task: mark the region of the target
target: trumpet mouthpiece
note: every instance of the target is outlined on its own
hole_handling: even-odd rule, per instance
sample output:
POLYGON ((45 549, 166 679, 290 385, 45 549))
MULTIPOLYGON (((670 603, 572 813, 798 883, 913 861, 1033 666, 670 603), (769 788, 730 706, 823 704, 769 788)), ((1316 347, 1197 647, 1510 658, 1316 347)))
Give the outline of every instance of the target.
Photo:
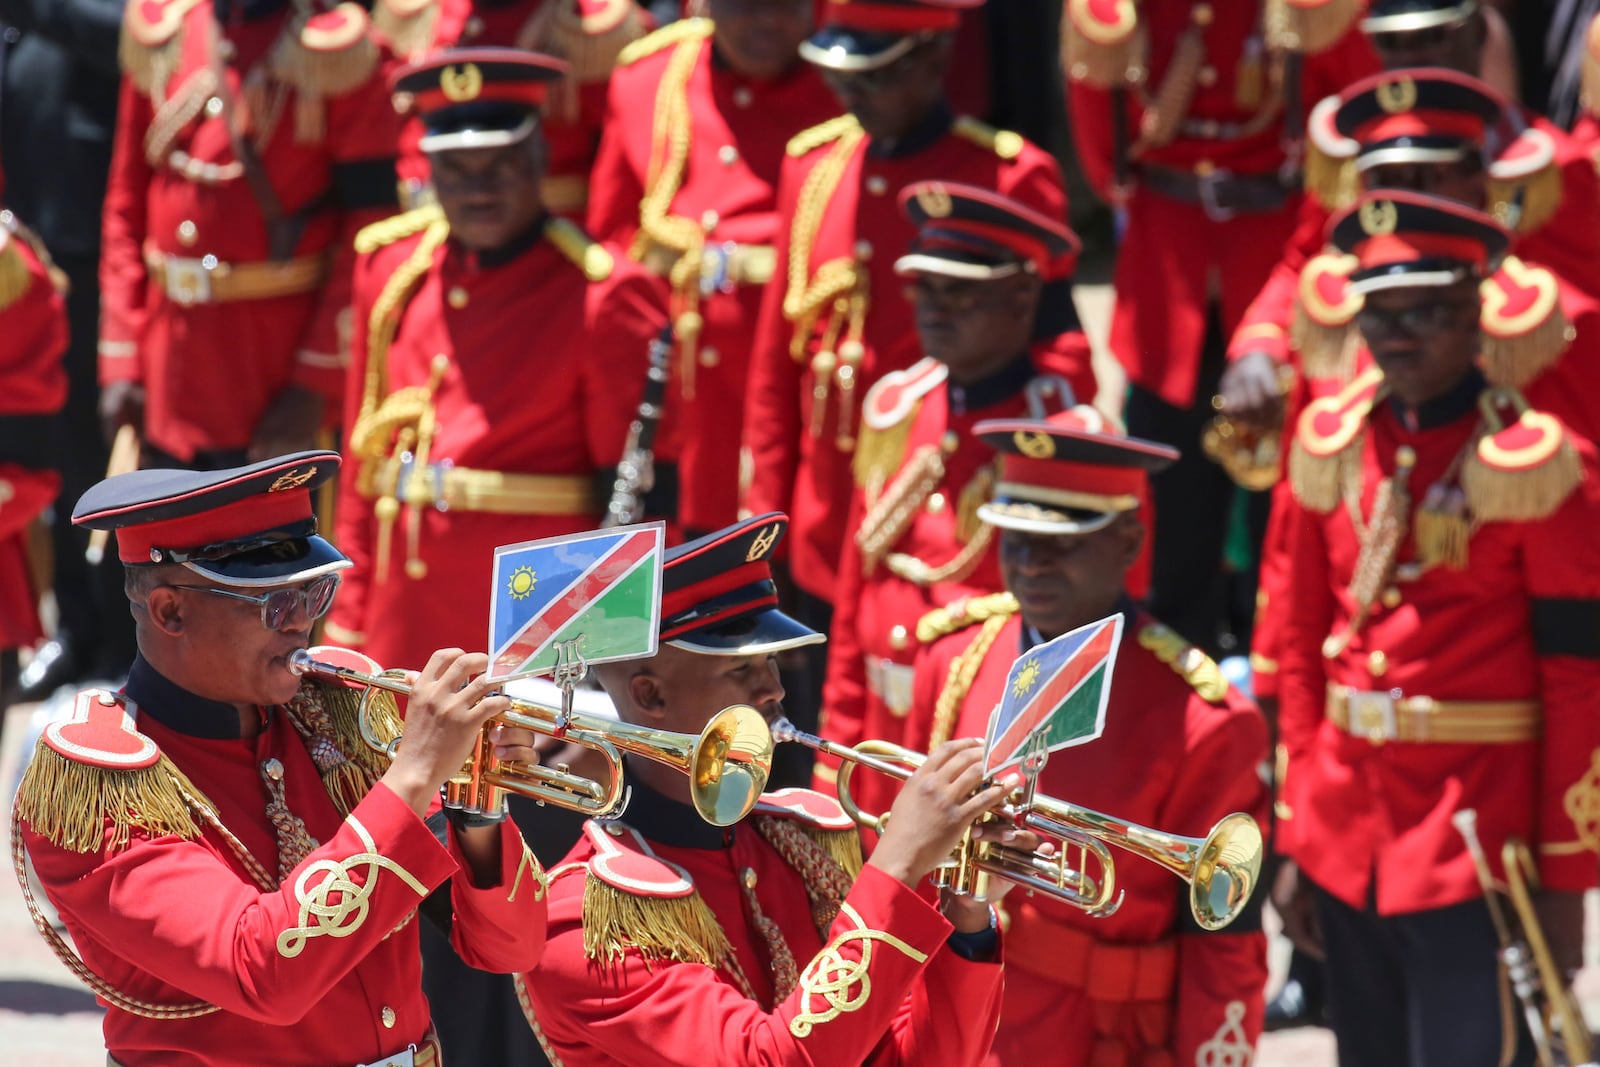
POLYGON ((311 670, 315 661, 308 649, 298 649, 289 654, 287 663, 290 673, 296 676, 303 676, 311 670))

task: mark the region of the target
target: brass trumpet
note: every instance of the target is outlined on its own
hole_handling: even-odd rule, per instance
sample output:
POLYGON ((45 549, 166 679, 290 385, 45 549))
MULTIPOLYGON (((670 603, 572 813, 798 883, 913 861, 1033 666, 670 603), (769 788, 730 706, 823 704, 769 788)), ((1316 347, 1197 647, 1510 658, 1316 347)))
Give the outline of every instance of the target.
MULTIPOLYGON (((511 698, 511 710, 486 723, 468 763, 445 784, 444 804, 470 812, 498 812, 506 793, 514 793, 599 818, 616 814, 626 802, 621 754, 628 753, 676 768, 689 776, 694 807, 706 822, 723 827, 738 821, 752 809, 766 786, 775 745, 762 713, 747 705, 731 705, 716 714, 698 736, 644 727, 550 707, 529 700, 511 698), (602 782, 572 773, 561 765, 549 767, 497 760, 489 737, 489 730, 500 723, 568 741, 599 752, 609 764, 608 781, 602 782)), ((372 749, 392 758, 402 738, 380 738, 371 727, 372 699, 376 690, 408 696, 412 690, 401 670, 370 672, 316 658, 310 650, 297 650, 289 658, 291 672, 364 687, 358 716, 363 740, 372 749)))
MULTIPOLYGON (((1115 887, 1115 860, 1107 845, 1112 845, 1165 867, 1191 885, 1190 904, 1195 921, 1205 930, 1220 930, 1240 915, 1259 879, 1264 850, 1262 834, 1252 816, 1236 812, 1221 819, 1203 839, 1165 833, 1049 797, 1027 797, 1020 788, 1010 795, 1004 808, 987 818, 1007 821, 1062 844, 1055 856, 966 837, 948 863, 933 875, 936 885, 983 899, 987 875, 996 875, 1099 916, 1113 914, 1122 900, 1115 887), (1098 879, 1086 870, 1091 855, 1100 863, 1098 879), (1066 848, 1078 850, 1078 866, 1069 864, 1066 848)), ((863 812, 852 798, 848 784, 856 767, 862 767, 904 780, 927 759, 925 755, 888 742, 873 740, 852 748, 801 731, 784 719, 771 727, 775 740, 799 743, 842 760, 837 782, 840 804, 858 824, 882 833, 889 815, 863 812)))
POLYGON ((1475 867, 1501 947, 1498 956, 1519 1002, 1542 1067, 1574 1067, 1594 1064, 1593 1039, 1575 998, 1552 955, 1532 900, 1537 887, 1534 860, 1526 844, 1515 838, 1507 840, 1500 852, 1507 879, 1503 889, 1497 885, 1477 832, 1477 812, 1473 809, 1462 809, 1452 816, 1453 824, 1464 839, 1475 867))

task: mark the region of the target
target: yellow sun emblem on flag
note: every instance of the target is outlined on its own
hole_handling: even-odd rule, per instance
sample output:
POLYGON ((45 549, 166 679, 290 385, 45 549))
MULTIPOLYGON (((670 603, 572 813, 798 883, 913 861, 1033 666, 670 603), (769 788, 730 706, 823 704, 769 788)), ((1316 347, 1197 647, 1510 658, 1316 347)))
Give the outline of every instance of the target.
POLYGON ((1013 684, 1013 692, 1015 696, 1020 697, 1026 694, 1032 687, 1041 671, 1038 662, 1034 660, 1030 660, 1020 667, 1013 684))
POLYGON ((521 566, 514 571, 509 580, 508 591, 514 600, 526 599, 536 588, 537 580, 536 573, 531 567, 521 566))

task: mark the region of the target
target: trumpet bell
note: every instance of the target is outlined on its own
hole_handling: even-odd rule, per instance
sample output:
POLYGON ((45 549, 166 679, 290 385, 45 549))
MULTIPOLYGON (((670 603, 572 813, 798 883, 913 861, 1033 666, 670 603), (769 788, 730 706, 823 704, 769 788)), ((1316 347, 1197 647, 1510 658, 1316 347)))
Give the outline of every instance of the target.
POLYGON ((1208 931, 1221 929, 1233 921, 1245 907, 1257 884, 1264 856, 1264 838, 1254 819, 1243 813, 1234 813, 1219 821, 1199 846, 1194 861, 1190 897, 1191 910, 1198 925, 1208 931))
POLYGON ((711 825, 727 826, 739 821, 750 811, 766 788, 773 756, 774 742, 764 716, 750 705, 732 705, 717 713, 702 731, 685 769, 689 776, 692 799, 698 814, 711 825))

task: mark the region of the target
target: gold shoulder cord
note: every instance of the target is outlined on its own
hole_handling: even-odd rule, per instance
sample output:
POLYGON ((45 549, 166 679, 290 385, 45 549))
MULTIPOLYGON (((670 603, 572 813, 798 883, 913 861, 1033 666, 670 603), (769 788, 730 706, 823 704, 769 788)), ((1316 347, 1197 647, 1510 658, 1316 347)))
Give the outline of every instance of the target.
POLYGON ((950 738, 959 713, 985 657, 999 635, 1011 618, 1011 613, 990 615, 968 648, 952 660, 945 685, 937 699, 929 744, 930 751, 950 738))

